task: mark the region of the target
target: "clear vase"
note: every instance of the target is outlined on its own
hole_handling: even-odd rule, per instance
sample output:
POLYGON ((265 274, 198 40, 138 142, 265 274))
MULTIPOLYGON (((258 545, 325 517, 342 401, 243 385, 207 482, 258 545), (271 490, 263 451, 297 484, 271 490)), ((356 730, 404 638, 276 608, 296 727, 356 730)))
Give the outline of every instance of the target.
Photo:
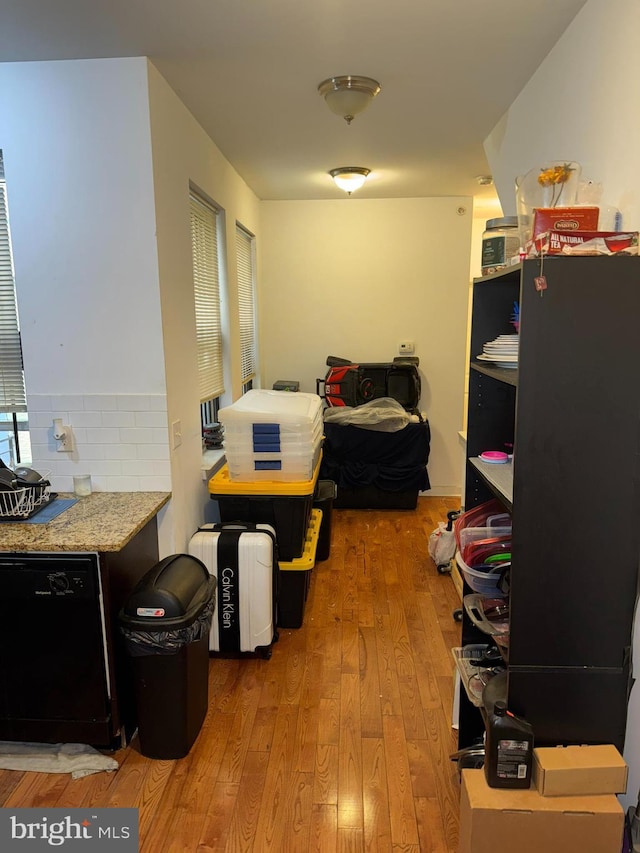
POLYGON ((580 183, 581 165, 572 161, 552 161, 530 171, 516 179, 516 208, 521 242, 524 247, 532 236, 535 209, 573 206, 576 202, 580 183))

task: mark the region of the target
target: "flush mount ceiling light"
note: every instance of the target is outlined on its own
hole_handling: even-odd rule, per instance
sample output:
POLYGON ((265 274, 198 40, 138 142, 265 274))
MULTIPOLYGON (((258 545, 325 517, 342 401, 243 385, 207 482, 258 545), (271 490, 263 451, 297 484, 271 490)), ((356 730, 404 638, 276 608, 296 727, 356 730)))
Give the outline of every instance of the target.
POLYGON ((338 187, 342 189, 350 195, 354 191, 362 187, 367 177, 370 173, 370 169, 362 167, 352 166, 350 167, 342 167, 330 170, 329 173, 338 187))
POLYGON ((318 85, 318 91, 324 98, 331 111, 345 119, 349 125, 354 117, 365 109, 371 101, 381 90, 380 84, 375 80, 368 77, 352 75, 344 75, 329 78, 318 85))

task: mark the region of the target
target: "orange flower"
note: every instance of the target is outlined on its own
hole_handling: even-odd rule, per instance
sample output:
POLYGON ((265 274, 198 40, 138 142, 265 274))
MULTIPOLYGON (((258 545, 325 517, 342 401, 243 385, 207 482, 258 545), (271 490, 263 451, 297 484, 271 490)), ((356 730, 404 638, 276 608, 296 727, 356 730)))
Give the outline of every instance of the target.
POLYGON ((541 170, 537 181, 543 186, 549 186, 566 183, 570 177, 570 173, 575 170, 567 163, 556 166, 541 170))
POLYGON ((542 186, 552 188, 551 194, 550 207, 556 207, 562 194, 564 184, 569 180, 574 169, 568 162, 560 165, 551 166, 545 169, 541 169, 538 179, 538 183, 542 186))

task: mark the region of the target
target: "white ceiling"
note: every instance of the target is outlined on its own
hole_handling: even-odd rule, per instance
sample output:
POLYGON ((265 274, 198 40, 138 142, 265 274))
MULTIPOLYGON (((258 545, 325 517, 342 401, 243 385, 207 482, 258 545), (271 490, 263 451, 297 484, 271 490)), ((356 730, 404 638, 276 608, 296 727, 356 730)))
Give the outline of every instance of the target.
POLYGON ((356 164, 373 170, 358 198, 377 198, 475 195, 479 201, 493 196, 493 188, 480 188, 475 177, 489 171, 481 144, 583 5, 586 0, 0 0, 0 61, 46 60, 147 55, 243 178, 261 199, 322 199, 343 197, 327 175, 329 168, 356 164), (329 111, 316 89, 324 78, 344 74, 371 76, 380 82, 383 90, 351 125, 329 111))

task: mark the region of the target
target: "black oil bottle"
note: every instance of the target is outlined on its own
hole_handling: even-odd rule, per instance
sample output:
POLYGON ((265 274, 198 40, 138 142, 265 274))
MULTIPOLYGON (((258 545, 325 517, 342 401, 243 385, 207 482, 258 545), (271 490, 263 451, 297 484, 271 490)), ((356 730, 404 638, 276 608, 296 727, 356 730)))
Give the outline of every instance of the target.
POLYGON ((494 703, 493 713, 488 716, 486 731, 485 758, 484 768, 487 784, 494 788, 529 788, 531 783, 534 737, 532 728, 527 721, 509 712, 504 701, 499 700, 494 703))

